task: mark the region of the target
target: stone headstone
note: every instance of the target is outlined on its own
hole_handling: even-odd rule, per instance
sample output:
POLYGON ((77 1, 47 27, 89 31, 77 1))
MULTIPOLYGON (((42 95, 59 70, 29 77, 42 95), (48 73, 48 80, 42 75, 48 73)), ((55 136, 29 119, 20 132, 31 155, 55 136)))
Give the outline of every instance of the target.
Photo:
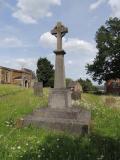
POLYGON ((81 99, 81 95, 83 91, 82 88, 82 87, 79 82, 75 81, 71 81, 68 85, 67 87, 71 90, 71 96, 73 100, 80 100, 81 99))
POLYGON ((35 82, 34 85, 33 89, 34 87, 34 95, 37 96, 43 96, 43 83, 41 82, 35 82))

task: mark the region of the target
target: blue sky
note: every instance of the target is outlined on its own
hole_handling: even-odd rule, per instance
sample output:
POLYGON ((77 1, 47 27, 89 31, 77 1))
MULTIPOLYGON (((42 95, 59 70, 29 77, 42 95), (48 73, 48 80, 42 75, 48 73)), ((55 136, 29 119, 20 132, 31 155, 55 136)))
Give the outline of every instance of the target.
POLYGON ((104 24, 106 20, 110 17, 120 17, 120 0, 57 0, 0 0, 0 66, 3 66, 20 69, 22 67, 29 68, 35 70, 36 68, 36 62, 39 57, 47 57, 54 65, 54 61, 55 55, 52 53, 56 46, 56 39, 49 32, 55 25, 57 21, 61 21, 64 25, 68 27, 69 32, 63 40, 63 47, 67 54, 65 55, 66 77, 77 79, 81 77, 84 79, 90 76, 86 75, 85 67, 86 63, 91 63, 97 52, 95 41, 95 34, 99 27, 104 24))

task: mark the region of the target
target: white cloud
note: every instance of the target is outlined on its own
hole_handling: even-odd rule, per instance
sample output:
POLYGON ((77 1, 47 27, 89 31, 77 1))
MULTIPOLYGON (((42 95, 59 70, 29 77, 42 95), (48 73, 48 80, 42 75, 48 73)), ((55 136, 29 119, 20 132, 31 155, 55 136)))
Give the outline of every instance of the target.
POLYGON ((4 47, 9 48, 9 47, 13 48, 18 47, 22 47, 23 46, 22 41, 15 37, 4 37, 6 38, 1 38, 0 41, 0 47, 4 47))
POLYGON ((40 36, 40 43, 45 47, 50 47, 54 48, 56 44, 56 38, 53 36, 52 36, 50 32, 47 32, 43 34, 40 36))
POLYGON ((120 0, 109 0, 108 3, 111 7, 112 11, 112 16, 115 17, 119 17, 120 19, 120 0))
MULTIPOLYGON (((82 40, 81 40, 77 38, 71 38, 65 39, 64 37, 63 42, 63 48, 68 52, 77 53, 81 53, 86 52, 84 53, 89 53, 89 52, 94 54, 95 52, 96 54, 97 48, 96 50, 95 45, 89 42, 82 40)), ((40 43, 45 47, 50 47, 55 49, 56 45, 56 38, 48 32, 47 32, 43 34, 42 34, 40 38, 40 43)))
POLYGON ((74 64, 72 60, 65 60, 65 68, 70 68, 68 67, 74 66, 74 64))
POLYGON ((73 64, 73 61, 72 60, 68 60, 67 63, 69 65, 73 64))
POLYGON ((97 1, 91 4, 90 6, 90 10, 94 10, 100 6, 104 1, 105 3, 105 0, 97 0, 97 1))
POLYGON ((33 57, 27 58, 11 58, 13 57, 9 58, 10 59, 6 58, 0 59, 0 66, 2 66, 15 69, 21 69, 23 66, 23 68, 27 68, 32 70, 35 71, 36 69, 37 58, 31 58, 33 57))
POLYGON ((74 52, 78 53, 82 52, 95 53, 97 50, 93 44, 89 42, 82 40, 81 40, 77 38, 70 38, 64 42, 63 47, 69 52, 74 52))
POLYGON ((38 20, 45 17, 49 17, 52 16, 52 12, 50 10, 51 6, 61 5, 59 4, 61 4, 61 0, 18 0, 16 8, 16 10, 13 14, 13 17, 17 18, 19 20, 24 23, 37 23, 38 20))
POLYGON ((19 59, 15 59, 14 62, 17 64, 15 65, 19 65, 21 67, 25 67, 32 68, 34 65, 35 67, 35 65, 37 61, 35 58, 25 58, 27 59, 23 58, 17 58, 19 59))
POLYGON ((101 4, 107 2, 107 3, 110 7, 112 11, 111 16, 114 17, 119 17, 120 19, 120 0, 97 0, 97 1, 91 4, 90 6, 90 10, 94 10, 98 8, 101 4))

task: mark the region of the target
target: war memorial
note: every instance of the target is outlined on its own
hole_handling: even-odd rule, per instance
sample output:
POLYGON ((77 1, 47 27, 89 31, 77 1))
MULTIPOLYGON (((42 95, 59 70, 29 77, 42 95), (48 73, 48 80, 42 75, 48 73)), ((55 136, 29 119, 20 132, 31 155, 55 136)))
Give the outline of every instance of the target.
POLYGON ((67 132, 80 134, 85 135, 83 134, 87 134, 90 132, 91 112, 87 110, 82 107, 80 107, 72 106, 71 91, 68 89, 66 89, 65 76, 65 72, 64 57, 66 53, 63 49, 62 46, 62 39, 68 31, 68 28, 64 26, 61 22, 58 22, 56 26, 51 30, 51 34, 55 36, 57 40, 57 47, 55 51, 54 52, 56 57, 55 58, 55 71, 54 84, 54 88, 50 90, 48 102, 48 106, 47 106, 43 108, 39 108, 32 113, 32 114, 25 117, 24 116, 23 122, 23 126, 26 126, 31 125, 42 128, 46 128, 52 130, 64 131, 67 132))

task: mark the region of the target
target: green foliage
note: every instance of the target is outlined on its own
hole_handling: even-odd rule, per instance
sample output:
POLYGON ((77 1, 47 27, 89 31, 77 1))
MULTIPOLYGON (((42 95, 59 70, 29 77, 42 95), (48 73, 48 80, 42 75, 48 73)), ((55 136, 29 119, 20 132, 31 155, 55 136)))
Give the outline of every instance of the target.
POLYGON ((97 89, 92 83, 91 80, 88 79, 84 80, 80 78, 78 81, 82 86, 83 90, 83 92, 94 91, 98 90, 97 89))
POLYGON ((96 35, 96 40, 98 52, 93 62, 93 64, 87 64, 86 69, 87 67, 88 72, 87 73, 91 75, 93 79, 94 80, 100 82, 98 83, 102 83, 103 80, 107 81, 105 80, 120 78, 120 19, 116 18, 110 18, 106 23, 105 25, 100 27, 97 32, 96 35))
POLYGON ((69 83, 73 81, 71 78, 66 78, 66 85, 68 88, 69 83))
POLYGON ((37 71, 36 72, 38 80, 40 83, 42 81, 43 82, 43 86, 46 87, 53 87, 54 83, 54 71, 53 66, 47 58, 39 58, 37 64, 37 71))

